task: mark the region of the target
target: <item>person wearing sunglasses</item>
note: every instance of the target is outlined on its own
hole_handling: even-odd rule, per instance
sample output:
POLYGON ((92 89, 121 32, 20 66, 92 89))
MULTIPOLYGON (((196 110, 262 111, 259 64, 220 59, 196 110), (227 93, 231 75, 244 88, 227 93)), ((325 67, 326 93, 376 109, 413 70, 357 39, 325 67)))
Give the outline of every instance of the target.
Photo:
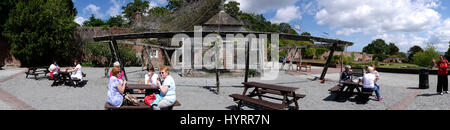
POLYGON ((160 92, 160 96, 162 99, 156 104, 158 105, 153 105, 153 109, 155 110, 159 110, 167 108, 171 106, 175 103, 176 99, 176 91, 175 93, 176 87, 175 82, 172 76, 169 74, 170 68, 166 66, 164 66, 160 68, 160 75, 163 80, 162 82, 157 82, 158 87, 159 85, 160 92))

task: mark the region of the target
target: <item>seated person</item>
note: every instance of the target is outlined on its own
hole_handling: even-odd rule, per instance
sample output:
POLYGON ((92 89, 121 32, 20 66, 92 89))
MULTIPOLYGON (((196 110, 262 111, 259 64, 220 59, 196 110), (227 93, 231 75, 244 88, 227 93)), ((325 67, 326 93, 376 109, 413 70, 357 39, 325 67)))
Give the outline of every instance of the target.
POLYGON ((124 93, 127 82, 126 81, 120 82, 118 78, 117 77, 119 76, 120 68, 113 68, 111 74, 112 72, 112 76, 109 80, 109 82, 107 94, 107 101, 110 105, 115 107, 119 107, 122 105, 124 98, 122 94, 124 93))
MULTIPOLYGON (((154 73, 154 69, 152 65, 148 65, 147 68, 148 73, 146 74, 145 75, 145 79, 144 81, 146 85, 150 85, 158 87, 157 86, 158 81, 159 83, 159 77, 158 75, 154 73)), ((146 94, 144 95, 149 95, 153 93, 154 92, 149 89, 146 89, 145 92, 146 94)))
POLYGON ((77 59, 76 61, 75 59, 74 64, 77 67, 73 68, 70 68, 66 69, 65 73, 66 72, 72 72, 71 78, 75 80, 79 80, 81 81, 83 80, 82 71, 82 67, 77 59))
POLYGON ((158 105, 153 105, 153 109, 158 110, 162 109, 163 108, 167 108, 171 106, 175 103, 176 99, 176 94, 175 90, 176 90, 175 82, 172 76, 169 75, 170 68, 166 66, 164 66, 160 68, 160 73, 162 78, 164 79, 161 85, 161 82, 157 82, 157 84, 160 89, 160 94, 159 94, 162 99, 156 104, 158 105))
POLYGON ((379 101, 383 101, 381 100, 383 99, 379 92, 379 88, 375 85, 377 79, 375 74, 374 72, 374 68, 372 67, 368 67, 367 69, 368 73, 364 74, 362 81, 363 85, 363 90, 366 90, 375 91, 376 95, 376 99, 379 101))
MULTIPOLYGON (((351 80, 352 74, 353 74, 351 68, 351 66, 350 65, 346 65, 345 68, 345 69, 342 73, 339 80, 339 85, 342 86, 341 89, 342 92, 344 88, 345 87, 342 82, 349 80, 351 80)), ((349 90, 348 87, 347 90, 349 90)), ((352 88, 351 90, 353 90, 352 88)))
POLYGON ((56 61, 53 61, 53 64, 50 65, 48 70, 49 70, 51 74, 50 73, 51 77, 52 78, 59 77, 58 72, 60 71, 60 67, 58 66, 56 61))
MULTIPOLYGON (((113 63, 114 69, 116 67, 120 68, 120 63, 117 61, 113 63)), ((124 74, 122 70, 120 72, 120 76, 116 78, 121 79, 124 77, 124 74)), ((112 73, 110 73, 109 77, 113 76, 112 75, 112 73)))

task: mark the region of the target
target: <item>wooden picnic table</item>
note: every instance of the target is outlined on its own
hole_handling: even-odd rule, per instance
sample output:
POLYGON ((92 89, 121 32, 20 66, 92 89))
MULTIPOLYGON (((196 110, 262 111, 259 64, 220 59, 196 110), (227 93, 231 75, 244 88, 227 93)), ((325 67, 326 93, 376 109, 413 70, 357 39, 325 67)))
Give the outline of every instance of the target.
POLYGON ((40 74, 44 74, 45 77, 47 73, 50 73, 49 69, 48 71, 48 66, 37 66, 33 67, 28 67, 28 71, 26 73, 25 71, 26 77, 27 79, 29 75, 34 75, 35 79, 37 79, 37 76, 40 74))
POLYGON ((155 86, 143 84, 127 84, 125 88, 126 89, 151 89, 158 90, 159 88, 155 86))
POLYGON ((233 99, 235 100, 239 100, 238 107, 239 108, 240 108, 242 101, 248 102, 271 109, 280 110, 287 108, 290 104, 295 103, 295 107, 298 111, 299 108, 297 100, 301 98, 305 97, 305 95, 299 94, 295 94, 295 90, 299 89, 298 88, 269 84, 254 82, 244 82, 244 90, 242 94, 232 94, 228 96, 235 98, 233 99), (262 99, 262 97, 267 97, 269 98, 282 100, 282 104, 270 102, 262 99), (268 93, 271 94, 280 95, 284 98, 282 99, 281 99, 273 97, 266 95, 264 95, 268 93), (252 92, 249 93, 251 94, 246 95, 247 92, 249 88, 254 88, 252 92), (258 99, 251 98, 258 95, 258 99), (292 99, 291 100, 287 97, 292 97, 292 99))

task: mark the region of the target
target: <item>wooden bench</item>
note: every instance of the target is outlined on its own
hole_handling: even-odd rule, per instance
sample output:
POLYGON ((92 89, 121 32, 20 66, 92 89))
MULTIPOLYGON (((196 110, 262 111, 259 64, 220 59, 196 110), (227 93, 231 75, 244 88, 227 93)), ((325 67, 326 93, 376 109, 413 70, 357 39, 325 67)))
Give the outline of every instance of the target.
POLYGON ((26 76, 27 79, 29 75, 34 75, 35 79, 37 79, 37 76, 40 74, 44 74, 45 77, 49 72, 50 74, 50 71, 46 68, 48 67, 29 67, 27 72, 25 72, 26 76))
POLYGON ((263 107, 275 110, 283 110, 286 106, 282 104, 272 103, 272 102, 256 99, 246 96, 238 94, 230 94, 232 95, 228 95, 233 98, 234 102, 235 101, 239 100, 238 107, 239 108, 241 107, 241 103, 242 101, 247 102, 261 106, 263 106, 263 107))
POLYGON ((300 65, 300 71, 302 67, 304 67, 306 72, 312 72, 311 71, 311 65, 304 62, 303 61, 300 65), (309 68, 309 71, 308 70, 309 68))
MULTIPOLYGON (((105 109, 108 110, 153 110, 153 108, 152 107, 148 105, 143 102, 139 102, 137 106, 130 106, 124 105, 120 107, 115 107, 111 106, 107 101, 105 104, 105 109)), ((172 110, 174 106, 181 106, 181 105, 178 101, 176 101, 173 106, 172 106, 166 109, 171 110, 172 110)))
MULTIPOLYGON (((279 91, 271 90, 267 89, 263 89, 259 91, 262 93, 260 94, 271 93, 269 94, 282 95, 280 96, 284 95, 279 91)), ((297 99, 303 98, 307 95, 301 94, 295 94, 295 96, 293 96, 293 94, 292 93, 288 93, 287 96, 292 97, 295 97, 297 99)))
POLYGON ((352 70, 352 75, 355 77, 362 77, 363 76, 365 72, 364 69, 360 68, 355 68, 353 69, 352 70))
POLYGON ((254 82, 245 82, 244 84, 243 82, 245 88, 242 94, 233 94, 229 95, 235 101, 239 100, 238 107, 240 109, 242 102, 246 102, 254 104, 262 107, 271 109, 280 110, 287 108, 288 108, 291 103, 294 103, 297 110, 299 109, 298 105, 297 100, 305 97, 305 95, 299 94, 295 94, 295 90, 299 88, 282 86, 278 85, 269 84, 254 82), (274 99, 282 100, 282 104, 270 102, 262 99, 262 97, 266 97, 274 99), (283 97, 282 99, 266 95, 267 93, 272 94, 279 95, 283 97), (247 96, 247 90, 250 88, 254 88, 252 92, 250 92, 247 96), (251 97, 255 97, 255 96, 259 97, 256 99, 251 97), (292 96, 292 99, 287 98, 292 96))
POLYGON ((337 85, 329 89, 327 90, 331 92, 336 92, 341 91, 339 90, 343 87, 339 85, 337 85))

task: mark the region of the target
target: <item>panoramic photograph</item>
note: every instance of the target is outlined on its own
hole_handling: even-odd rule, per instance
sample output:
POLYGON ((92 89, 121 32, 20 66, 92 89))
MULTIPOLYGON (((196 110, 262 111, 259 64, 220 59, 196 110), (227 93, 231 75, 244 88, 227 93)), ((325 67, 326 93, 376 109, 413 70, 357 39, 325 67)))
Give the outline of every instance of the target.
MULTIPOLYGON (((312 110, 450 110, 450 95, 448 91, 448 82, 450 34, 450 1, 446 0, 0 0, 0 110, 101 110, 105 111, 124 110, 226 110, 230 111, 265 110, 283 110, 287 111, 312 110)), ((247 115, 247 119, 259 118, 256 123, 269 123, 269 115, 247 115)), ((192 115, 186 114, 177 121, 182 124, 197 123, 192 115)), ((213 123, 205 118, 205 123, 213 123)))

